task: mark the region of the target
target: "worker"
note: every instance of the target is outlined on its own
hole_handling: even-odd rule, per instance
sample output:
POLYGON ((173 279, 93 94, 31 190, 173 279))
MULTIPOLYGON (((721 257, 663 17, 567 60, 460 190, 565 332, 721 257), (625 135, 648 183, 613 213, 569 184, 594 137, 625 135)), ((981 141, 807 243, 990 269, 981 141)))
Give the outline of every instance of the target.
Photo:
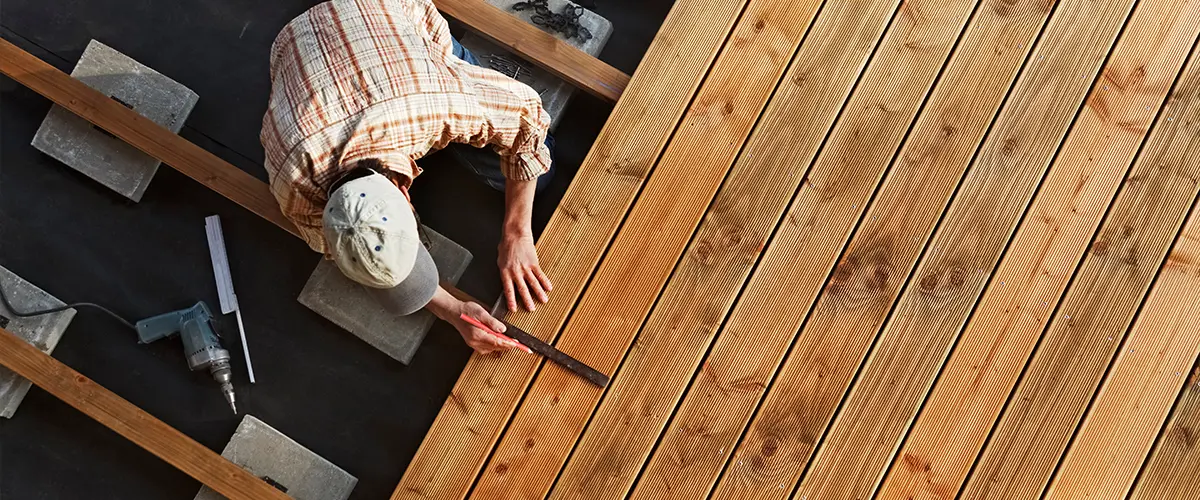
POLYGON ((372 290, 393 314, 410 314, 424 308, 453 325, 471 348, 482 354, 505 350, 515 345, 469 324, 459 316, 464 313, 500 333, 506 328, 480 305, 456 299, 443 289, 408 194, 421 169, 414 160, 444 148, 463 161, 474 175, 505 194, 505 212, 498 257, 504 297, 510 310, 545 303, 553 285, 540 268, 531 230, 532 202, 539 187, 544 187, 552 167, 548 129, 550 121, 537 92, 525 84, 483 67, 451 36, 447 24, 430 0, 334 0, 317 5, 287 24, 273 43, 270 58, 271 92, 261 134, 271 191, 310 247, 324 254, 349 278, 372 290))

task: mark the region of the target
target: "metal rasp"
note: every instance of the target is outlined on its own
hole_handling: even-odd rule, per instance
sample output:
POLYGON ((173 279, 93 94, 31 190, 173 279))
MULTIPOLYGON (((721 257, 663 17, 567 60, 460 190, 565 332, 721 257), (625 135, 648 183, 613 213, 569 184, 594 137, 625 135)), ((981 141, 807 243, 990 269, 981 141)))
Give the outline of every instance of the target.
MULTIPOLYGON (((596 385, 602 388, 606 386, 609 381, 609 377, 519 328, 503 320, 508 310, 499 299, 491 309, 492 316, 504 323, 508 329, 503 333, 539 354, 596 385)), ((448 283, 443 281, 441 285, 446 291, 460 300, 476 301, 465 293, 448 283)))

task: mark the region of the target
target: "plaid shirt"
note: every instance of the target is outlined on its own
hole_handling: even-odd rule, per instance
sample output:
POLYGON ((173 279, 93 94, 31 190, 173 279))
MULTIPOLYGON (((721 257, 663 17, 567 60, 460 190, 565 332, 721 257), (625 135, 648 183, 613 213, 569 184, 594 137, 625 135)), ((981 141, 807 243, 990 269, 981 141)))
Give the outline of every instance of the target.
POLYGON ((275 40, 271 52, 271 93, 261 135, 272 192, 286 216, 297 226, 307 243, 320 253, 326 250, 321 228, 328 188, 359 159, 374 158, 383 161, 397 185, 405 190, 421 171, 414 160, 455 141, 479 147, 490 145, 500 154, 503 174, 513 180, 530 180, 547 171, 552 158, 543 142, 550 122, 537 93, 526 85, 494 71, 469 64, 453 56, 451 37, 446 23, 430 0, 333 0, 316 6, 287 24, 275 40))

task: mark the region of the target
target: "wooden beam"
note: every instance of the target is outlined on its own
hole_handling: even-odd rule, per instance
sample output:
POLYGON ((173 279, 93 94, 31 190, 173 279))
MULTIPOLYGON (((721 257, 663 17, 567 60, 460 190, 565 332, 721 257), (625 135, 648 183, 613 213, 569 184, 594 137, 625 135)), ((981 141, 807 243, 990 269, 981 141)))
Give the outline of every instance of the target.
POLYGON ((36 348, 7 330, 0 329, 0 363, 63 401, 230 499, 289 499, 287 495, 212 451, 36 348))
POLYGON ((17 47, 6 40, 0 39, 0 72, 155 158, 285 230, 299 236, 295 227, 283 215, 275 198, 270 194, 267 184, 192 143, 17 47))
POLYGON ((1137 482, 1128 498, 1132 500, 1193 500, 1200 489, 1200 476, 1196 472, 1200 467, 1200 446, 1196 446, 1196 429, 1200 428, 1200 358, 1194 366, 1167 423, 1161 432, 1149 457, 1143 467, 1137 482))
MULTIPOLYGON (((1130 179, 1122 188, 1042 338, 979 457, 964 489, 968 498, 1025 498, 1042 494, 1124 338, 1200 190, 1195 180, 1200 177, 1200 123, 1193 119, 1200 115, 1200 65, 1193 63, 1163 113, 1170 121, 1155 129, 1140 157, 1130 179)), ((1152 11, 1140 30, 1127 29, 1123 37, 1132 41, 1112 56, 1113 70, 1105 73, 1115 79, 1115 67, 1136 68, 1147 61, 1129 56, 1145 53, 1148 38, 1161 29, 1160 20, 1187 5, 1175 0, 1140 2, 1137 9, 1152 11)), ((1097 173, 1088 168, 1077 177, 1062 180, 1064 189, 1076 189, 1078 180, 1097 173)), ((1090 475, 1103 472, 1098 463, 1090 462, 1087 481, 1097 481, 1090 475)), ((1183 30, 1189 35, 1200 27, 1193 16, 1183 30)), ((1046 270, 1052 273, 1067 272, 1075 266, 1046 270)), ((1136 423, 1146 429, 1146 422, 1136 423)))
MULTIPOLYGON (((798 495, 813 498, 871 498, 873 493, 959 332, 966 321, 1027 207, 1057 152, 1132 7, 1133 0, 1101 2, 1088 0, 1060 2, 1021 76, 980 147, 939 226, 881 332, 874 321, 867 330, 841 329, 842 335, 876 337, 874 344, 798 487, 798 495)), ((1046 3, 1029 6, 1044 10, 1046 3)), ((779 417, 760 414, 760 419, 779 417)))
MULTIPOLYGON (((1047 179, 1028 211, 1032 220, 1020 226, 952 355, 934 387, 880 489, 880 498, 922 498, 957 488, 966 477, 1026 363, 1051 318, 1047 311, 1057 304, 1127 172, 1195 40, 1200 5, 1177 1, 1138 7, 1102 78, 1095 86, 1058 158, 1059 175, 1047 179), (1137 46, 1140 50, 1128 50, 1123 46, 1137 46)), ((1125 471, 1112 470, 1102 473, 1090 469, 1087 482, 1098 485, 1118 483, 1125 471)), ((1134 177, 1151 175, 1155 165, 1141 163, 1134 177)))
MULTIPOLYGON (((554 487, 551 498, 624 498, 713 340, 731 335, 729 330, 718 331, 768 239, 762 266, 786 265, 792 273, 809 276, 808 288, 817 289, 859 217, 866 205, 972 11, 976 0, 957 0, 922 10, 923 21, 900 15, 888 26, 897 3, 886 1, 827 4, 818 17, 775 96, 713 205, 722 209, 709 213, 653 310, 626 359, 554 487), (800 215, 806 209, 785 210, 803 180, 809 181, 797 196, 809 202, 816 200, 821 214, 800 220, 821 219, 820 229, 804 224, 784 224, 773 239, 770 234, 784 214, 800 215), (798 116, 826 116, 863 72, 811 171, 808 164, 821 150, 827 122, 784 125, 798 116), (803 247, 810 251, 804 260, 813 264, 797 268, 795 258, 781 263, 778 242, 796 243, 787 236, 803 229, 809 230, 803 247), (824 67, 827 74, 798 86, 793 79, 798 75, 811 74, 824 67), (820 188, 831 184, 841 186, 835 194, 820 188), (868 64, 867 60, 882 34, 883 41, 868 64), (910 49, 919 40, 924 50, 910 49)), ((675 469, 666 474, 642 475, 640 496, 652 491, 677 498, 705 498, 716 476, 675 469)), ((732 332, 741 349, 741 362, 758 358, 758 349, 790 337, 791 332, 777 332, 772 324, 760 320, 754 328, 778 334, 746 344, 758 331, 732 332)), ((692 458, 723 457, 704 442, 690 426, 677 450, 692 458)), ((732 383, 733 393, 758 392, 755 382, 743 379, 732 383)), ((759 19, 758 10, 780 7, 752 4, 745 17, 759 19)), ((755 287, 761 298, 776 296, 782 289, 773 283, 774 292, 755 287)), ((729 368, 706 366, 701 380, 729 368)), ((696 460, 684 459, 670 463, 691 463, 696 460)), ((677 431, 663 438, 684 436, 677 431)))
POLYGON ((488 39, 523 57, 534 64, 593 95, 612 102, 616 102, 630 81, 630 77, 609 65, 542 30, 482 0, 434 0, 436 7, 444 13, 462 22, 488 39))
MULTIPOLYGON (((555 285, 551 300, 533 312, 511 312, 506 320, 551 343, 572 309, 624 217, 742 11, 747 0, 677 0, 673 6, 626 92, 621 98, 537 244, 542 267, 555 285)), ((392 497, 396 500, 404 498, 453 499, 465 496, 542 361, 531 356, 477 356, 472 356, 392 497)))

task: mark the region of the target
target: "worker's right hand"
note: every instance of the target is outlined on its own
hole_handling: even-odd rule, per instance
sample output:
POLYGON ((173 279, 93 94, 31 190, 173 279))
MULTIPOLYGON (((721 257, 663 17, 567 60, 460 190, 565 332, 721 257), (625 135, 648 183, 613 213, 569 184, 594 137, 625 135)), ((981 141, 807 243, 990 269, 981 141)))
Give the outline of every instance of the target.
POLYGON ((450 320, 468 345, 481 354, 487 354, 509 350, 515 346, 514 342, 505 340, 484 330, 480 329, 461 319, 458 314, 465 314, 487 326, 495 332, 504 333, 506 328, 504 324, 492 316, 478 303, 460 301, 459 310, 450 320))

